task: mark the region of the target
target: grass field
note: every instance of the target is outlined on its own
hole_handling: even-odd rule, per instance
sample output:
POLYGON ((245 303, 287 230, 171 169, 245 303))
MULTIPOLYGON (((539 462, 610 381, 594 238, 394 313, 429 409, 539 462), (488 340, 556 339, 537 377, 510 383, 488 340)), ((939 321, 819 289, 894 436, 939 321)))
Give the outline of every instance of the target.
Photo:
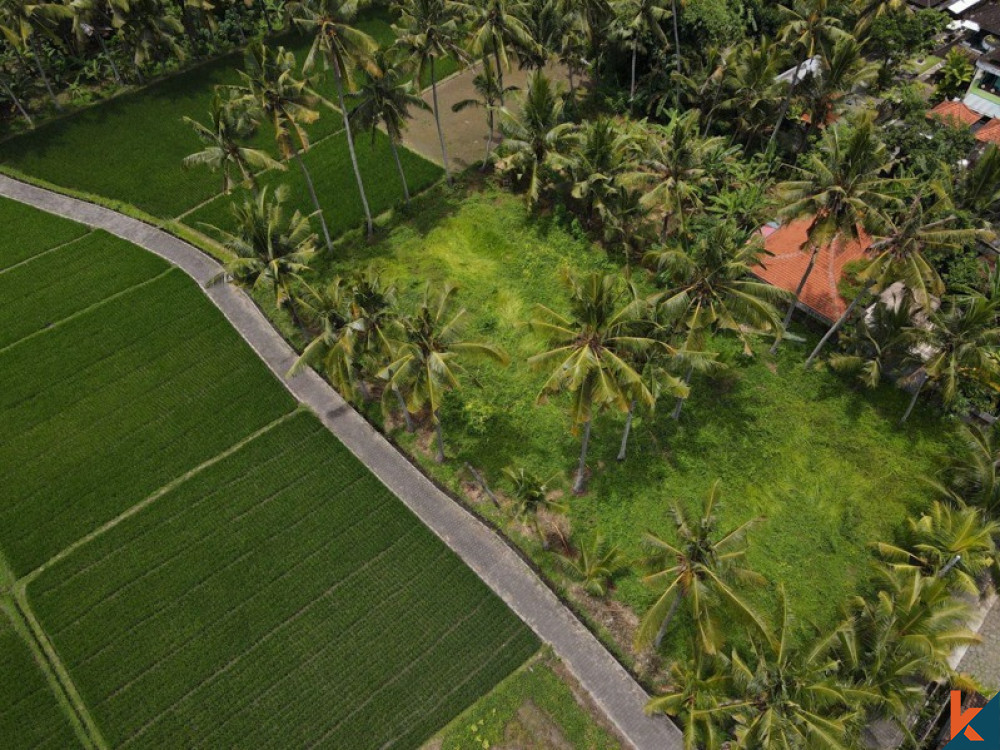
MULTIPOLYGON (((238 71, 242 66, 242 53, 235 53, 47 124, 33 131, 0 143, 0 163, 60 186, 126 202, 160 218, 174 218, 220 193, 222 177, 203 168, 183 171, 180 160, 202 147, 192 130, 180 120, 185 115, 205 123, 214 86, 239 83, 238 71)), ((385 45, 394 39, 386 11, 371 11, 357 25, 385 45)), ((309 129, 314 140, 342 130, 341 113, 322 107, 320 120, 309 129)), ((350 169, 333 173, 334 193, 326 198, 334 207, 356 190, 350 169)), ((303 61, 310 40, 298 35, 287 35, 279 41, 295 51, 303 61)), ((327 99, 336 100, 335 92, 325 73, 318 69, 315 87, 327 99)), ((264 125, 255 138, 255 145, 275 153, 273 132, 264 125)), ((327 162, 346 161, 346 140, 339 146, 345 153, 326 157, 327 162)), ((357 225, 359 213, 343 219, 344 226, 357 225)), ((442 76, 457 69, 451 61, 442 64, 442 76)), ((373 187, 382 181, 382 173, 368 173, 373 187)), ((424 185, 418 178, 414 185, 424 185)))
MULTIPOLYGON (((669 407, 636 418, 627 462, 615 462, 625 415, 607 414, 595 421, 588 464, 593 474, 587 496, 565 498, 577 539, 601 533, 633 559, 642 554, 641 535, 646 529, 668 535, 673 530, 668 508, 675 498, 697 504, 716 477, 723 480, 722 524, 733 525, 759 516, 763 518, 751 535, 751 564, 772 582, 786 585, 796 615, 825 625, 833 622, 843 599, 863 587, 869 573, 869 542, 890 537, 908 515, 931 501, 920 477, 934 472, 946 449, 947 433, 936 416, 919 411, 903 431, 894 425, 905 406, 906 395, 889 387, 869 394, 828 373, 804 373, 802 346, 786 344, 775 363, 765 356, 745 361, 729 340, 716 343, 733 368, 731 377, 712 382, 697 379, 679 424, 668 418, 669 407)), ((467 461, 482 470, 493 486, 503 490, 502 469, 508 465, 529 467, 542 477, 560 476, 565 491, 579 451, 579 438, 570 434, 565 401, 556 398, 541 406, 535 402, 547 373, 531 371, 525 360, 543 345, 525 326, 535 302, 566 310, 566 293, 557 279, 560 268, 611 268, 605 254, 547 219, 530 219, 519 199, 489 189, 460 201, 439 190, 420 201, 412 221, 403 222, 374 247, 361 243, 323 273, 345 272, 372 260, 402 287, 406 305, 415 302, 426 280, 450 280, 459 284, 459 303, 468 307, 468 337, 500 344, 511 356, 511 366, 474 365, 462 395, 446 399, 443 420, 450 461, 441 468, 403 431, 396 435, 422 462, 426 469, 459 491, 467 477, 461 469, 467 461)), ((653 599, 634 570, 619 580, 615 596, 642 613, 653 599)), ((749 594, 766 611, 776 602, 775 585, 749 594)), ((530 541, 537 559, 552 571, 551 558, 530 541)))
POLYGON ((0 200, 0 225, 4 230, 3 251, 0 255, 0 271, 3 271, 52 248, 81 237, 87 233, 87 229, 83 226, 10 201, 0 200))
MULTIPOLYGON (((182 272, 102 233, 92 232, 48 253, 38 215, 0 199, 0 214, 16 221, 16 248, 0 243, 0 295, 11 303, 0 308, 0 380, 6 384, 0 400, 0 602, 9 607, 13 590, 24 615, 18 641, 5 623, 0 630, 0 747, 72 747, 69 717, 115 746, 157 747, 238 746, 416 747, 538 650, 535 636, 472 573, 280 386, 223 317, 182 272), (48 692, 43 670, 29 669, 32 643, 60 687, 48 692)), ((52 239, 72 237, 64 223, 52 220, 52 239)))

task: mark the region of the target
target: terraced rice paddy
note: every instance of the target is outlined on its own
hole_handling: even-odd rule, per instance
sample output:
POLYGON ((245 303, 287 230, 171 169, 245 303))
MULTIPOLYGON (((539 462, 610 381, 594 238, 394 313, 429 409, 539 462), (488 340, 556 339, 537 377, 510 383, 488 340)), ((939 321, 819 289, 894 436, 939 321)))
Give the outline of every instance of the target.
POLYGON ((52 248, 40 240, 41 215, 0 200, 0 216, 15 218, 0 246, 0 382, 0 420, 6 426, 0 448, 0 606, 17 615, 18 631, 0 619, 0 747, 69 747, 73 744, 144 747, 416 747, 529 657, 539 647, 532 633, 310 414, 301 410, 183 272, 112 237, 52 219, 52 248))

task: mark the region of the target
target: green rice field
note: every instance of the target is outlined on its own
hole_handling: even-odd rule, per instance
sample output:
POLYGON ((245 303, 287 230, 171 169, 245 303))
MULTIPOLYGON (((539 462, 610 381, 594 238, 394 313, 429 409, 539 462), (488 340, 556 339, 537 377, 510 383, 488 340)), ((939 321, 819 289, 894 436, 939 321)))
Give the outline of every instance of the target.
POLYGON ((0 419, 5 427, 0 449, 0 607, 16 616, 0 621, 0 747, 289 747, 417 747, 538 650, 536 637, 311 414, 301 409, 185 274, 120 240, 52 218, 50 247, 45 247, 42 215, 0 199, 0 215, 14 219, 0 247, 0 323, 0 419))

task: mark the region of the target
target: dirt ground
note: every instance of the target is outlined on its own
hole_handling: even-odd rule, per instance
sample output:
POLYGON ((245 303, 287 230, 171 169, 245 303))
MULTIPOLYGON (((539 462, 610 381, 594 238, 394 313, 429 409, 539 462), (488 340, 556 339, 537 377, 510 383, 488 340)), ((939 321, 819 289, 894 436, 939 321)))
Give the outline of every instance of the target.
MULTIPOLYGON (((485 109, 481 107, 469 107, 457 113, 452 110, 453 104, 467 99, 478 98, 473 85, 473 79, 480 66, 475 65, 438 83, 437 90, 441 121, 449 162, 456 172, 483 161, 489 133, 485 109)), ((413 116, 404 132, 403 141, 407 147, 439 165, 443 163, 434 116, 431 111, 412 111, 413 116)), ((504 85, 524 88, 530 74, 529 70, 520 70, 513 65, 511 71, 504 71, 504 85)), ((551 80, 560 82, 568 91, 568 75, 564 66, 550 64, 543 70, 551 80)), ((432 93, 429 87, 423 94, 423 99, 432 107, 432 93)), ((505 103, 510 107, 519 92, 513 92, 505 103)), ((494 136, 494 145, 499 140, 497 132, 494 136)))

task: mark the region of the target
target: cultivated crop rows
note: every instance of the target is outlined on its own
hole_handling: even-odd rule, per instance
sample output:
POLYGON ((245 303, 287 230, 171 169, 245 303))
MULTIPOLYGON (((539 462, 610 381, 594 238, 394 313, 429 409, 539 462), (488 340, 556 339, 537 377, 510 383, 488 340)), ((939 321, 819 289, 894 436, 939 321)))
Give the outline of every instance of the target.
POLYGON ((182 273, 175 271, 96 307, 37 338, 0 354, 0 407, 8 439, 0 443, 0 540, 16 573, 23 574, 156 490, 290 410, 294 404, 218 313, 182 273))
POLYGON ((145 746, 299 746, 316 742, 331 747, 381 746, 388 741, 414 746, 535 651, 537 643, 523 625, 308 414, 302 413, 275 427, 44 573, 29 589, 35 608, 96 717, 113 743, 145 746))
POLYGON ((66 750, 80 745, 68 720, 61 710, 42 673, 37 666, 27 645, 14 630, 7 616, 8 602, 0 606, 0 746, 20 750, 39 749, 66 750))
POLYGON ((0 197, 0 225, 3 229, 3 239, 0 243, 0 272, 50 249, 87 234, 87 228, 79 224, 55 217, 43 212, 0 197))

